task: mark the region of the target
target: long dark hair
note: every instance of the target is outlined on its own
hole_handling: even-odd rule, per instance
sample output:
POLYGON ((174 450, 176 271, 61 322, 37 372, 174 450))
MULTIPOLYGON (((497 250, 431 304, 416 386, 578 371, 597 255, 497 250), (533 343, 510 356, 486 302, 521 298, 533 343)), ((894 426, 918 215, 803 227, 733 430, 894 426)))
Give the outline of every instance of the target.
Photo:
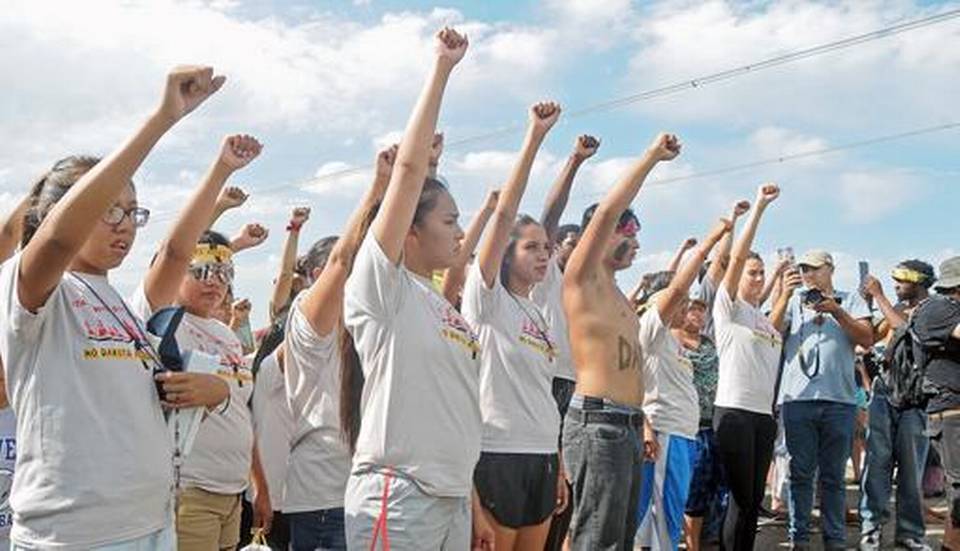
POLYGON ((500 273, 500 280, 502 285, 509 290, 508 282, 509 284, 510 271, 516 251, 516 247, 521 233, 524 228, 530 225, 541 225, 538 221, 532 217, 526 214, 522 214, 516 220, 510 234, 510 240, 502 258, 500 273))
MULTIPOLYGON (((359 434, 361 423, 360 403, 365 380, 360 359, 352 334, 341 324, 338 328, 338 350, 341 362, 340 367, 341 384, 339 409, 341 438, 347 443, 351 452, 355 451, 355 445, 359 434)), ((376 204, 365 214, 361 230, 360 243, 364 239, 379 210, 380 205, 376 204)), ((442 187, 434 192, 429 207, 424 207, 428 212, 436 204, 436 195, 440 190, 445 188, 439 181, 433 180, 442 187)), ((417 209, 418 214, 421 209, 421 205, 426 201, 422 193, 417 209)))
POLYGON ((33 184, 29 197, 29 205, 23 219, 23 231, 21 239, 21 247, 25 247, 33 237, 43 221, 56 204, 79 179, 102 159, 98 157, 83 155, 73 155, 59 160, 33 184))

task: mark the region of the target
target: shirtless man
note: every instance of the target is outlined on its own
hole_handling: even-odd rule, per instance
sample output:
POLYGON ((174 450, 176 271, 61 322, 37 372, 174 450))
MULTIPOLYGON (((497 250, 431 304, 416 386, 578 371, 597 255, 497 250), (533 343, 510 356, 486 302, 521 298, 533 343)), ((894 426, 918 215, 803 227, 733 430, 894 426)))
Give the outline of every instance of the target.
POLYGON ((674 159, 680 153, 680 144, 675 135, 661 134, 599 203, 584 212, 582 237, 567 263, 564 278, 564 309, 568 318, 572 355, 577 377, 576 390, 568 411, 563 434, 563 457, 566 473, 573 485, 573 517, 570 530, 571 549, 633 549, 642 460, 643 387, 641 369, 643 362, 638 338, 639 322, 628 300, 615 283, 615 273, 630 266, 638 248, 636 237, 640 225, 629 206, 639 191, 646 177, 658 162, 674 159))

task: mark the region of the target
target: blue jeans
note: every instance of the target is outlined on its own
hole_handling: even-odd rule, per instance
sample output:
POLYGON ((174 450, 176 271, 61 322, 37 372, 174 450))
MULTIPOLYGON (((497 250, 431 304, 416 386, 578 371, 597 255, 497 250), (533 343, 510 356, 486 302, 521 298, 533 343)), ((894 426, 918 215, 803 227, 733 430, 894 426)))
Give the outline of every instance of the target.
POLYGON ((926 435, 927 416, 922 408, 911 408, 900 411, 890 404, 886 384, 879 377, 874 381, 873 392, 868 411, 869 421, 866 442, 866 457, 861 486, 862 493, 859 508, 862 521, 861 532, 865 535, 880 531, 890 517, 889 506, 893 468, 897 467, 897 506, 895 540, 900 541, 910 538, 922 540, 925 534, 921 481, 929 445, 929 439, 926 435))
POLYGON ((344 508, 333 508, 323 510, 289 513, 284 516, 289 519, 290 539, 290 550, 295 551, 343 551, 347 550, 344 521, 344 508))
POLYGON ((789 534, 792 542, 805 543, 809 541, 809 531, 814 493, 814 480, 818 470, 821 487, 821 512, 823 523, 824 545, 826 549, 844 548, 846 538, 845 521, 845 496, 844 477, 846 462, 850 458, 856 411, 856 405, 825 401, 793 401, 783 403, 782 410, 787 447, 790 455, 790 487, 789 534))

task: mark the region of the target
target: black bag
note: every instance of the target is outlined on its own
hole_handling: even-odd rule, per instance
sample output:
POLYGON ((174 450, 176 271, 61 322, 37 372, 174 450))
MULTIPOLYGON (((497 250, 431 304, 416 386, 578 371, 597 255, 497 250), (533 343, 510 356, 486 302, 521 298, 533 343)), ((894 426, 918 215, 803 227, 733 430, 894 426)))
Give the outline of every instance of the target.
POLYGON ((914 328, 916 310, 904 325, 895 330, 893 337, 886 349, 884 357, 886 369, 884 378, 889 390, 889 402, 898 409, 925 408, 931 393, 925 386, 926 369, 934 352, 924 347, 914 328))

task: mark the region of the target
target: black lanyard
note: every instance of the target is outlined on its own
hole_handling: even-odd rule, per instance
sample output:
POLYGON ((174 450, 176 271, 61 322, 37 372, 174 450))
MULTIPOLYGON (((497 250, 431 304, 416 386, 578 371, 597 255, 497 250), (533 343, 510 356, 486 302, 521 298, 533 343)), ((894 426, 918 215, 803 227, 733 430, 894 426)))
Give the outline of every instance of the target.
MULTIPOLYGON (((103 308, 107 311, 130 338, 134 346, 138 358, 146 371, 152 369, 143 358, 144 354, 159 367, 162 366, 159 355, 147 337, 144 330, 138 324, 137 319, 129 309, 123 299, 118 294, 117 297, 124 310, 139 334, 132 333, 127 325, 122 320, 97 292, 89 282, 72 272, 67 272, 73 277, 81 282, 97 300, 103 308)), ((159 370, 154 367, 154 371, 159 370)))
POLYGON ((798 354, 801 371, 808 379, 812 379, 818 376, 821 370, 820 353, 820 343, 822 339, 822 324, 827 322, 818 314, 814 319, 814 324, 819 317, 821 323, 817 324, 816 337, 816 343, 814 346, 814 366, 812 372, 805 359, 805 354, 803 349, 803 345, 807 337, 804 333, 805 322, 804 315, 804 307, 801 303, 799 306, 800 312, 800 341, 798 349, 798 354))

